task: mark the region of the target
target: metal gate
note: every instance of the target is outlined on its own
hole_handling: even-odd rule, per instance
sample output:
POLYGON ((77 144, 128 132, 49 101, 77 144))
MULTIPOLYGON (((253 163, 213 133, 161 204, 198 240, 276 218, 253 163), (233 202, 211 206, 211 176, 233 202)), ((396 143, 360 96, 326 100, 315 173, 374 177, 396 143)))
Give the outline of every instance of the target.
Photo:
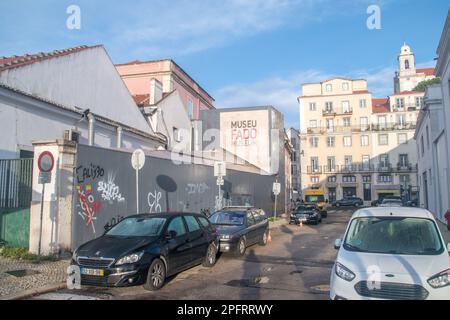
POLYGON ((32 175, 33 159, 13 159, 9 160, 0 160, 0 241, 12 246, 19 247, 28 247, 29 243, 29 222, 30 208, 32 193, 32 175))

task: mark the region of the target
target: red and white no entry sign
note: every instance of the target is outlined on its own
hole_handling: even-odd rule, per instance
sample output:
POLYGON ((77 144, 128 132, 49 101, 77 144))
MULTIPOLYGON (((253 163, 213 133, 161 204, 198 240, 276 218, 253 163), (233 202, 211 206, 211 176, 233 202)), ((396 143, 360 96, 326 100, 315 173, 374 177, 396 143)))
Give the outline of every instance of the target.
POLYGON ((52 153, 48 151, 44 151, 39 155, 38 162, 38 167, 40 171, 40 172, 44 172, 47 173, 52 171, 54 166, 54 157, 52 153))

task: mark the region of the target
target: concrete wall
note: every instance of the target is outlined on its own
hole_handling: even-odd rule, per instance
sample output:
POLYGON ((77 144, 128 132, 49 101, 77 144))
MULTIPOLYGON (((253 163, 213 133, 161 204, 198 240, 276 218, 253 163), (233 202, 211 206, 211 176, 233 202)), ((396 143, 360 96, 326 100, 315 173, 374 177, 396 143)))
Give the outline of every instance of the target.
MULTIPOLYGON (((135 172, 131 166, 131 154, 98 148, 79 145, 78 149, 74 175, 75 179, 75 187, 73 192, 72 233, 72 249, 85 242, 101 235, 104 231, 104 227, 109 223, 113 223, 121 218, 136 213, 136 199, 135 172)), ((213 167, 209 165, 176 165, 169 160, 147 156, 144 168, 140 171, 139 180, 139 212, 148 213, 171 211, 178 211, 199 212, 203 209, 214 210, 218 188, 216 184, 216 179, 213 175, 213 167)), ((272 176, 262 176, 257 174, 232 170, 227 170, 227 174, 223 188, 224 196, 224 204, 241 205, 250 204, 264 209, 269 214, 273 213, 274 198, 272 192, 272 184, 276 178, 272 176)), ((279 197, 278 208, 279 213, 283 212, 284 191, 279 197)))

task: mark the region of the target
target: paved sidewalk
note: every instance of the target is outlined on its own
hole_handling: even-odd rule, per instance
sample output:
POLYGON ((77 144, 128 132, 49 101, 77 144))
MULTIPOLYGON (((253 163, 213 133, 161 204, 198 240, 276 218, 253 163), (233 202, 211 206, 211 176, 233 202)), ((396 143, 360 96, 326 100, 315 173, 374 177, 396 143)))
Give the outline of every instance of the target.
POLYGON ((6 299, 10 299, 14 297, 19 297, 23 294, 30 294, 42 291, 60 285, 64 285, 66 281, 66 271, 70 261, 68 260, 62 260, 54 262, 48 262, 34 263, 2 257, 0 257, 0 300, 6 299), (7 273, 12 271, 13 274, 7 273))

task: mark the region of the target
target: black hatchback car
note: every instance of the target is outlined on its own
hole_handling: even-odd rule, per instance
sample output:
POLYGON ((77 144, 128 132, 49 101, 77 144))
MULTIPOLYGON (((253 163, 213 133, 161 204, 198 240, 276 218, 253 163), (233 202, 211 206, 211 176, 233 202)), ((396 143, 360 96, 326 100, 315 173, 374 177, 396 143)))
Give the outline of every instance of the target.
POLYGON ((233 253, 237 256, 241 256, 245 254, 246 248, 257 243, 262 245, 266 245, 268 241, 269 227, 269 222, 264 210, 255 208, 245 207, 229 207, 213 213, 209 218, 211 222, 218 231, 220 244, 219 249, 222 252, 229 252, 233 253))
POLYGON ((320 210, 314 205, 300 205, 296 207, 296 208, 291 214, 289 224, 298 224, 303 223, 314 224, 316 225, 322 222, 322 218, 320 210))
POLYGON ((146 290, 158 290, 163 286, 167 277, 202 263, 206 267, 212 267, 215 263, 218 250, 218 234, 207 218, 200 214, 188 213, 161 213, 159 214, 144 214, 132 216, 126 218, 105 232, 103 236, 83 244, 73 253, 72 264, 80 267, 81 285, 108 286, 128 286, 142 284, 146 290))
POLYGON ((349 206, 358 207, 363 205, 364 203, 364 202, 361 198, 355 197, 346 197, 344 198, 336 201, 332 203, 333 206, 338 207, 345 206, 349 206))

